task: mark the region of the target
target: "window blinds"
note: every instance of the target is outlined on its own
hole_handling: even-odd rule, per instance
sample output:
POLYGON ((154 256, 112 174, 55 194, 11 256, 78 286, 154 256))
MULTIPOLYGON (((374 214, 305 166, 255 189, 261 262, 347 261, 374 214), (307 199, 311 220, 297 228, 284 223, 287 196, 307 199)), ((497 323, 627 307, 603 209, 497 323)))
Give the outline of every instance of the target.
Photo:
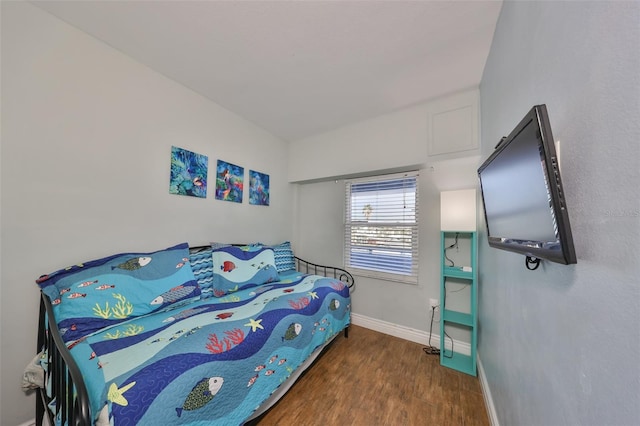
POLYGON ((346 181, 345 224, 345 265, 355 270, 356 274, 377 278, 417 284, 418 265, 418 172, 397 174, 346 181))

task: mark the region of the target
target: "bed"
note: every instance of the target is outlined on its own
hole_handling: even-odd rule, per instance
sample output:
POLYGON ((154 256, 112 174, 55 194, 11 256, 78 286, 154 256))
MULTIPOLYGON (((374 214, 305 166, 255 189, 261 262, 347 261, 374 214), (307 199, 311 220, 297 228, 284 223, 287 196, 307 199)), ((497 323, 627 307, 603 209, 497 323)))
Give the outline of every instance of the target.
POLYGON ((67 425, 130 425, 139 424, 240 425, 256 419, 277 401, 331 341, 343 331, 346 337, 350 320, 350 289, 354 284, 353 276, 344 269, 313 264, 294 256, 289 243, 273 246, 258 244, 240 246, 223 244, 191 248, 185 243, 152 253, 123 253, 77 265, 40 277, 41 300, 37 358, 31 363, 44 371, 36 407, 36 422, 67 425))

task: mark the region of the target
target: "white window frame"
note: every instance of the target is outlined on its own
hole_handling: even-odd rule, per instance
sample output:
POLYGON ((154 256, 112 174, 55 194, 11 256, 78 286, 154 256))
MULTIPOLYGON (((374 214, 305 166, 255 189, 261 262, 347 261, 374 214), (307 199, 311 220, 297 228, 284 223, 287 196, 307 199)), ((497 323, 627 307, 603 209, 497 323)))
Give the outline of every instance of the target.
POLYGON ((418 284, 419 214, 419 175, 418 171, 347 180, 346 185, 345 209, 344 260, 345 267, 355 275, 410 284, 418 284), (361 204, 366 202, 365 196, 367 186, 375 188, 377 184, 378 191, 372 190, 371 197, 375 194, 384 196, 385 187, 402 197, 400 201, 391 199, 397 209, 388 210, 388 199, 375 198, 373 209, 383 209, 383 212, 366 214, 361 204), (388 236, 388 229, 403 228, 404 236, 388 236), (379 235, 370 241, 362 241, 363 233, 371 232, 379 235), (364 197, 354 199, 354 194, 362 193, 364 197), (382 220, 390 215, 396 216, 387 221, 382 220), (407 183, 406 187, 396 186, 407 183), (369 229, 376 228, 380 231, 369 229))

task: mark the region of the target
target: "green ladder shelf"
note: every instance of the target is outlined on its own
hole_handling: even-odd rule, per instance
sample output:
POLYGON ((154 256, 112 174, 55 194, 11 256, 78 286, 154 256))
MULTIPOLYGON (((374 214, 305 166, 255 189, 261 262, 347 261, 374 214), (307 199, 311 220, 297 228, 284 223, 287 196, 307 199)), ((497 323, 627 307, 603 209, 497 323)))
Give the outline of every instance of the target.
POLYGON ((440 307, 441 311, 440 332, 440 361, 441 365, 475 376, 477 375, 476 356, 477 334, 477 247, 477 233, 466 231, 441 231, 441 250, 440 307), (446 238, 455 238, 456 233, 461 238, 470 238, 469 264, 464 266, 471 266, 471 271, 463 271, 461 267, 451 267, 446 265, 445 252, 446 247, 445 242, 446 238), (470 302, 469 313, 460 312, 446 308, 446 282, 447 278, 455 279, 470 286, 470 302), (455 345, 453 351, 445 347, 445 327, 449 323, 469 330, 471 335, 470 348, 470 355, 455 351, 455 345))

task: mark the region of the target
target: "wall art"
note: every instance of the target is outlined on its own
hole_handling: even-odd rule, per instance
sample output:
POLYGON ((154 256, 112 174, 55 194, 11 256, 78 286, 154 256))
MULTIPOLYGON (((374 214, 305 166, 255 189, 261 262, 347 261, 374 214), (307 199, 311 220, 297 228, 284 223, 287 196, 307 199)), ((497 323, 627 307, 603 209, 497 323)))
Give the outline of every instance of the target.
POLYGON ((242 203, 243 193, 244 168, 221 160, 217 160, 215 199, 242 203))
POLYGON ((208 159, 206 155, 199 154, 177 147, 171 146, 171 155, 170 186, 169 193, 174 194, 206 198, 208 159))
POLYGON ((260 205, 269 206, 270 191, 269 180, 269 175, 252 170, 249 170, 249 181, 250 185, 249 190, 249 203, 253 205, 260 205))

